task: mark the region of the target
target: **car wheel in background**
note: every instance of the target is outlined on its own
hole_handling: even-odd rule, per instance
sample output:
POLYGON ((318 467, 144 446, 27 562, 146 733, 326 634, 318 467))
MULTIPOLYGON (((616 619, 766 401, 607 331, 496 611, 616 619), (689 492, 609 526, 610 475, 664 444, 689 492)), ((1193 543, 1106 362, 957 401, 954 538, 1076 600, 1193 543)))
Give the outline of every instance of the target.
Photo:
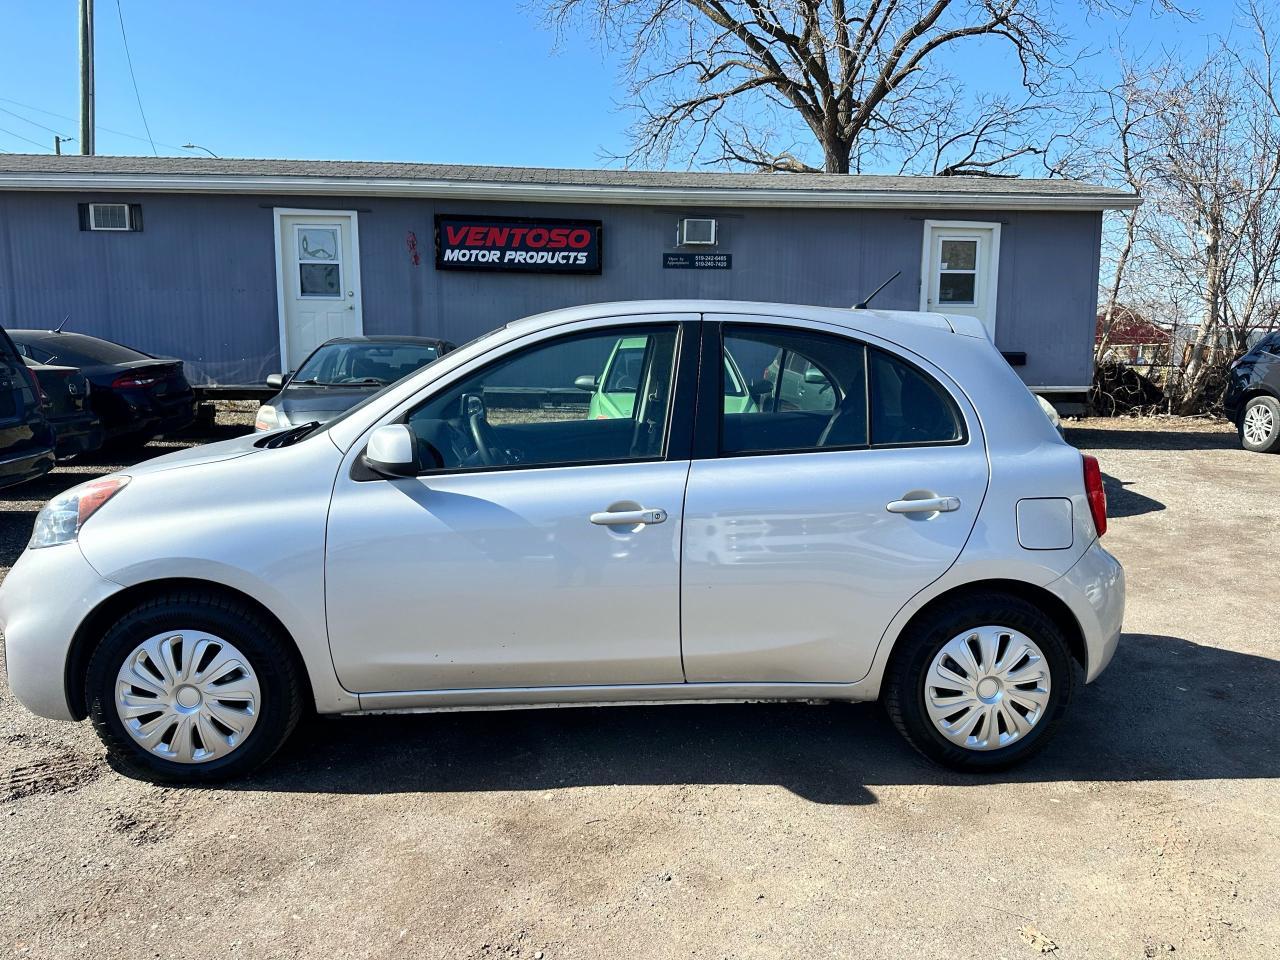
POLYGON ((279 749, 296 725, 303 706, 303 682, 300 669, 280 632, 244 603, 199 590, 168 593, 145 601, 109 628, 89 660, 86 682, 87 710, 115 768, 126 775, 156 782, 211 782, 243 776, 261 765, 279 749))
POLYGON ((1239 434, 1242 445, 1246 450, 1265 453, 1280 452, 1280 402, 1269 396, 1259 396, 1251 399, 1246 403, 1239 425, 1239 434))
POLYGON ((901 636, 886 675, 884 703, 894 724, 917 750, 939 763, 962 771, 1000 770, 1026 759, 1046 744, 1062 718, 1073 691, 1076 669, 1061 629, 1035 605, 1014 596, 992 593, 962 598, 934 609, 901 636))

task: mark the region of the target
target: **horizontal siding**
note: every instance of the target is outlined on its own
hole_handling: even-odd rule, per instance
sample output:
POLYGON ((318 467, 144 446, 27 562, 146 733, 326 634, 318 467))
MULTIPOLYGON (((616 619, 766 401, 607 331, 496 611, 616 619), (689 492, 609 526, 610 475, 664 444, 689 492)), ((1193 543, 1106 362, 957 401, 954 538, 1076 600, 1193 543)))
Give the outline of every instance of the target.
MULTIPOLYGON (((358 210, 365 332, 440 336, 460 343, 520 316, 579 303, 646 298, 703 297, 851 306, 897 270, 903 273, 875 299, 877 307, 918 309, 923 221, 937 212, 672 208, 355 198, 310 199, 190 195, 93 196, 89 194, 1 193, 0 198, 0 324, 51 327, 70 314, 69 328, 185 359, 196 382, 252 383, 279 369, 273 207, 358 210), (472 273, 434 270, 433 217, 438 213, 586 218, 603 220, 603 270, 599 276, 472 273), (673 250, 677 218, 710 215, 720 220, 720 251, 734 256, 731 271, 663 270, 661 253, 673 250), (135 233, 82 232, 78 228, 77 203, 102 199, 141 203, 145 230, 135 233), (420 261, 412 263, 408 234, 415 234, 420 261)), ((1001 222, 1002 226, 997 342, 1002 350, 1027 352, 1028 362, 1019 371, 1031 385, 1075 385, 1089 382, 1101 215, 1096 213, 946 212, 945 219, 1001 222)))

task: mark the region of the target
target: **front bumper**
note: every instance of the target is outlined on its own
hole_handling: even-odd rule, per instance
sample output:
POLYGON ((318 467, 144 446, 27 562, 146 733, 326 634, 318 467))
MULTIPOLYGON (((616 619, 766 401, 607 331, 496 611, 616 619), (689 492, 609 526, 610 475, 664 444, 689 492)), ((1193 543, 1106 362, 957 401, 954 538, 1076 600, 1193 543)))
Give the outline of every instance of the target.
POLYGON ((24 552, 0 586, 0 631, 3 631, 9 684, 14 696, 33 713, 50 719, 75 720, 79 711, 73 711, 67 700, 66 666, 73 638, 87 615, 108 597, 122 589, 120 585, 101 577, 85 559, 77 541, 24 552))
POLYGON ((1073 612, 1082 630, 1086 648, 1085 683, 1092 682, 1109 664, 1117 648, 1121 632, 1125 602, 1125 576, 1121 564, 1095 540, 1078 562, 1064 575, 1048 585, 1047 589, 1064 601, 1073 612))

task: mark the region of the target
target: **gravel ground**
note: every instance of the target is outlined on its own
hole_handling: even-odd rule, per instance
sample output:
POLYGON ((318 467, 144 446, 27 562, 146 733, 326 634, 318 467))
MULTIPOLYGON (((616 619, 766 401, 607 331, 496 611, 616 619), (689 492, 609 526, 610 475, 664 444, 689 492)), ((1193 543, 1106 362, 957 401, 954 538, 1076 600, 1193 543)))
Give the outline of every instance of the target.
MULTIPOLYGON (((1280 855, 1280 664, 1275 622, 1280 458, 1244 453, 1224 425, 1179 420, 1069 422, 1068 438, 1098 455, 1108 478, 1114 517, 1107 544, 1126 564, 1131 594, 1126 636, 1109 672, 1081 693, 1055 743, 1023 769, 986 779, 949 774, 912 755, 873 705, 768 705, 554 710, 310 721, 268 771, 231 789, 163 789, 124 779, 107 768, 89 727, 42 721, 22 711, 0 684, 0 955, 52 957, 799 957, 1274 957, 1280 938, 1276 893, 1280 855)), ((112 465, 87 463, 7 494, 0 520, 0 562, 7 566, 22 547, 41 498, 112 465)))

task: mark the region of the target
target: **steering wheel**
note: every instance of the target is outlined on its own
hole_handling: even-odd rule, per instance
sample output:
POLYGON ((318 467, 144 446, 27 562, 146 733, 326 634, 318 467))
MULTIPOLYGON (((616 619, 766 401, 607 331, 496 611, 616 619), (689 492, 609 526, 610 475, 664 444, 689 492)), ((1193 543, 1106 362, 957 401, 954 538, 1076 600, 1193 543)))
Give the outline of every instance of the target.
POLYGON ((496 434, 486 418, 483 409, 471 413, 468 418, 469 430, 478 454, 482 463, 487 466, 503 465, 508 462, 503 452, 496 434))

